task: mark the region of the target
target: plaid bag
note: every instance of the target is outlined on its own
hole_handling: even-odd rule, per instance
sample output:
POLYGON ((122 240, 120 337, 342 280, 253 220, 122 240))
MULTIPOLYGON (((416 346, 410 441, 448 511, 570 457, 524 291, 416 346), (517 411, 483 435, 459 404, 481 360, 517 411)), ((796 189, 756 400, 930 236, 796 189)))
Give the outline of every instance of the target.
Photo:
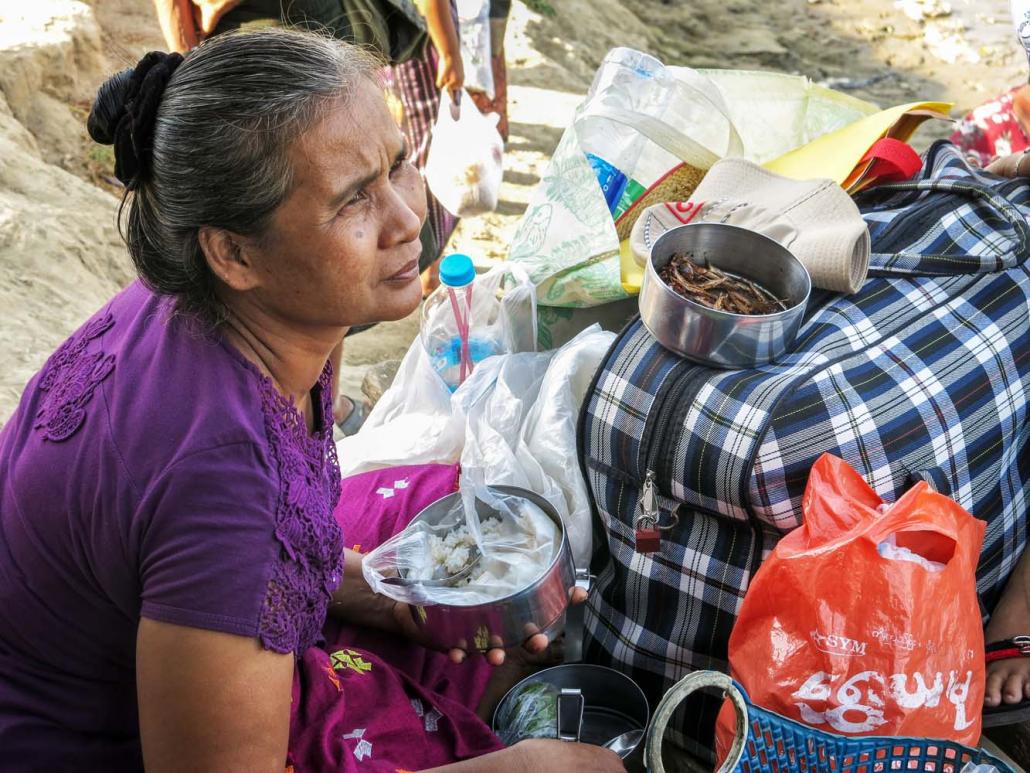
MULTIPOLYGON (((750 370, 714 370, 688 362, 660 347, 637 319, 620 334, 598 372, 584 404, 579 431, 580 455, 599 519, 593 568, 599 579, 587 612, 586 659, 626 671, 644 688, 653 704, 678 679, 691 669, 727 669, 727 640, 753 573, 782 535, 799 525, 800 501, 811 465, 822 452, 835 453, 857 469, 883 498, 893 500, 917 480, 926 480, 988 524, 978 571, 978 589, 985 608, 992 609, 1026 542, 1025 515, 1030 474, 1027 409, 1030 368, 1030 279, 1025 263, 1030 245, 1030 189, 1025 180, 1003 180, 970 168, 951 144, 938 143, 928 151, 922 172, 913 181, 879 186, 857 199, 872 236, 871 278, 855 296, 814 295, 792 352, 777 363, 750 370), (650 472, 664 527, 661 552, 646 555, 635 551, 634 527, 642 492, 650 472)), ((709 756, 718 702, 702 698, 682 708, 667 740, 697 755, 709 756)))

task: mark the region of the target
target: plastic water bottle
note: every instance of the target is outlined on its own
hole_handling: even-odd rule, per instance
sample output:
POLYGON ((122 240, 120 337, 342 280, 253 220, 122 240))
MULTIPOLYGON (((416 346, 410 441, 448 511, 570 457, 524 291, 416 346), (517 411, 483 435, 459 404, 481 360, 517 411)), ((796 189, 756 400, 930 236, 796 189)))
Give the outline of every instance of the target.
POLYGON ((579 139, 585 154, 593 169, 612 215, 616 219, 638 198, 645 192, 645 187, 632 177, 643 147, 644 138, 632 128, 599 116, 590 116, 590 102, 594 101, 622 109, 661 115, 662 105, 653 104, 657 90, 653 81, 665 75, 664 65, 655 57, 629 48, 620 47, 611 50, 606 56, 593 81, 585 105, 586 115, 580 123, 579 139))
POLYGON ((476 292, 476 273, 471 259, 467 255, 455 253, 444 257, 440 266, 440 287, 432 293, 423 305, 420 336, 432 366, 452 392, 457 389, 471 373, 478 362, 501 351, 502 347, 490 322, 496 317, 497 299, 481 290, 476 292))

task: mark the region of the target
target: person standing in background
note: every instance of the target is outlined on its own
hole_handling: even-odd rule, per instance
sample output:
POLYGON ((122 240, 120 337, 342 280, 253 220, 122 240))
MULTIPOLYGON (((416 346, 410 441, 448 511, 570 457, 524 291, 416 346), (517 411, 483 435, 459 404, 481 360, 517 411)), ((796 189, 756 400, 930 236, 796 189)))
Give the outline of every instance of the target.
POLYGON ((328 34, 337 39, 372 49, 388 64, 393 65, 421 55, 426 43, 425 22, 412 0, 154 0, 158 20, 170 51, 186 53, 208 37, 231 30, 279 26, 293 27, 328 34))
MULTIPOLYGON (((448 96, 447 104, 460 106, 460 96, 464 86, 464 70, 462 60, 456 7, 451 0, 415 0, 425 18, 431 45, 426 47, 422 56, 414 58, 393 67, 394 81, 398 89, 404 113, 403 130, 410 146, 412 162, 423 174, 431 142, 431 133, 440 110, 442 93, 446 92, 448 96)), ((436 241, 435 257, 422 276, 423 296, 429 295, 439 284, 439 259, 459 219, 443 207, 427 188, 428 222, 436 241)))

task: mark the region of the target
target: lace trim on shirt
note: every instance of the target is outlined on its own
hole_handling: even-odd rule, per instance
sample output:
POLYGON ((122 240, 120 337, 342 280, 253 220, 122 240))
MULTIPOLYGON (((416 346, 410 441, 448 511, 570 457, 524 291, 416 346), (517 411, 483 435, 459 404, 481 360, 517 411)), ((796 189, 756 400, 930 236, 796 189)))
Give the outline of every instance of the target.
POLYGON ((89 342, 104 334, 114 323, 112 315, 108 313, 103 316, 95 318, 69 338, 49 359, 42 372, 37 386, 42 395, 33 428, 41 431, 44 439, 56 442, 67 440, 81 427, 86 417, 85 407, 91 399, 95 389, 114 369, 115 357, 101 352, 86 352, 89 342))
POLYGON ((300 653, 319 641, 331 595, 340 582, 343 566, 343 538, 333 513, 340 495, 341 477, 332 431, 331 369, 328 363, 319 380, 321 426, 314 435, 309 434, 304 418, 289 401, 279 393, 268 379, 262 379, 262 405, 271 452, 278 469, 280 484, 275 533, 280 545, 280 554, 268 585, 259 625, 259 634, 264 646, 275 651, 300 653))

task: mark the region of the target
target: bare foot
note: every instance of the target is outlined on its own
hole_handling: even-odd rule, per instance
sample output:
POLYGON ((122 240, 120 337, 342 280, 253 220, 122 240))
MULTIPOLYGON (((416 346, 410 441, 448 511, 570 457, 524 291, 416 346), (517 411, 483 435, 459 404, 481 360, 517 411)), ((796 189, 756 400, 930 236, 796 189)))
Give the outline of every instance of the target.
MULTIPOLYGON (((1011 577, 985 631, 985 642, 988 644, 1017 636, 1030 634, 1030 561, 1025 551, 1011 577)), ((1030 657, 1015 657, 995 661, 987 665, 985 707, 995 707, 1003 704, 1016 704, 1025 699, 1030 699, 1030 657)))

